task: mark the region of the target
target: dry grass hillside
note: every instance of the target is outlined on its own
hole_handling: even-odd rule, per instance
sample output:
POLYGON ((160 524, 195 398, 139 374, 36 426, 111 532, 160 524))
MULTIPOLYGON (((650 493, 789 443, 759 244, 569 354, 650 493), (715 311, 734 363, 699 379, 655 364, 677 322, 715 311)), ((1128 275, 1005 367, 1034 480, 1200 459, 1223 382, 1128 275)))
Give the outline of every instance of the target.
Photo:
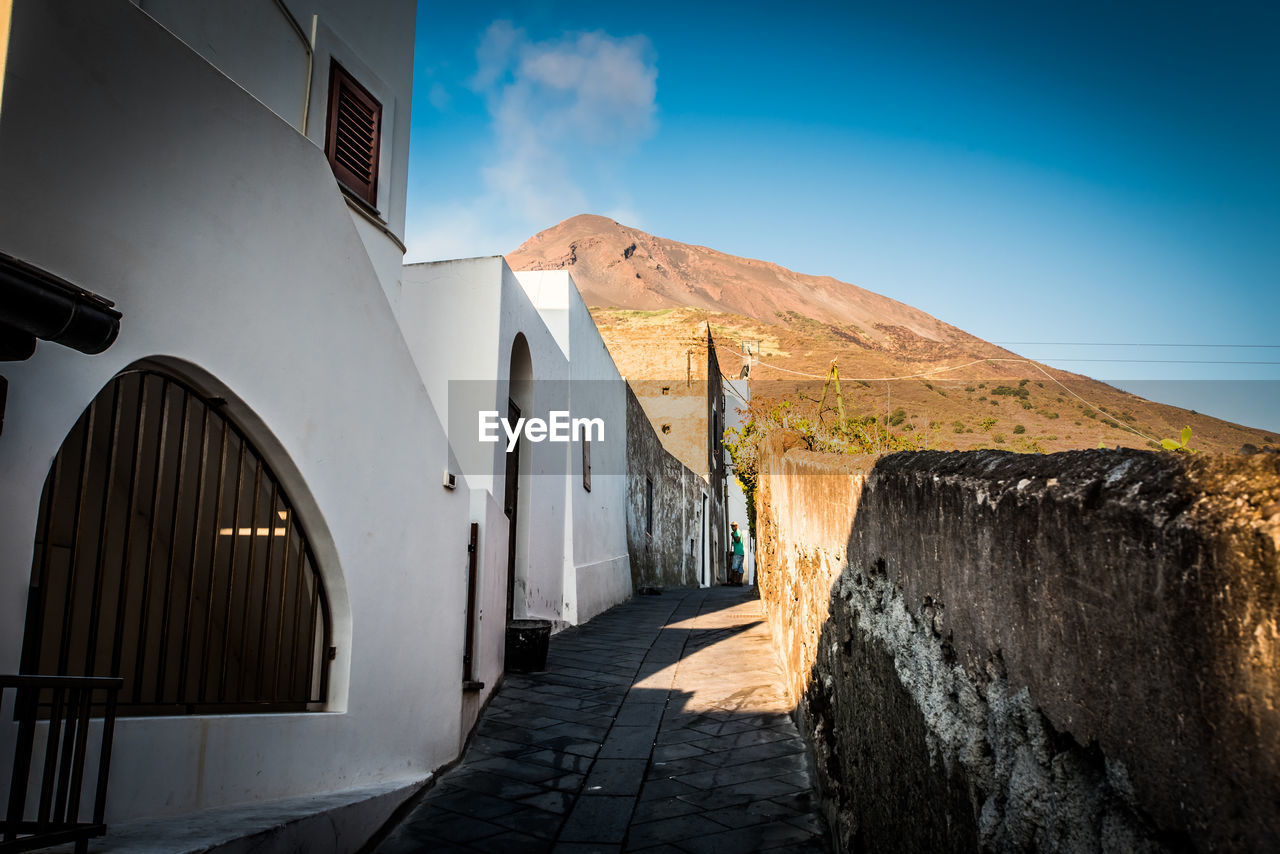
POLYGON ((727 376, 738 375, 742 341, 759 342, 759 362, 751 370, 752 397, 758 407, 784 400, 818 399, 831 362, 837 363, 846 413, 884 415, 894 430, 927 447, 963 449, 987 447, 1033 452, 1112 446, 1147 447, 1152 439, 1175 438, 1184 426, 1191 426, 1193 448, 1225 452, 1276 443, 1276 435, 1137 397, 1090 378, 1031 362, 902 303, 836 279, 795 273, 779 266, 657 237, 601 217, 582 214, 539 233, 506 257, 513 270, 566 269, 572 274, 622 372, 630 378, 657 381, 680 379, 683 367, 655 357, 659 344, 687 336, 702 321, 712 324, 720 366, 727 376))

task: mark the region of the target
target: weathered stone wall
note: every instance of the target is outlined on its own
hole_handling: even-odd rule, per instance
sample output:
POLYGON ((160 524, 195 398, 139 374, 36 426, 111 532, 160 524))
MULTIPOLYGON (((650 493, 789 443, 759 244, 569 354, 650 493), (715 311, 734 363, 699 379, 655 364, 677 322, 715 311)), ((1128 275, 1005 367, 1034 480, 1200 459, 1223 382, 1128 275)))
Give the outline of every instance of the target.
POLYGON ((684 587, 697 585, 701 527, 701 495, 707 491, 706 482, 665 450, 635 394, 627 385, 627 473, 628 481, 627 534, 633 590, 649 587, 684 587), (648 531, 647 480, 653 482, 653 518, 652 533, 648 531))
POLYGON ((817 456, 790 449, 776 436, 762 458, 759 500, 759 581, 768 619, 814 740, 830 816, 848 850, 1274 850, 1280 841, 1280 629, 1280 458, 1269 454, 1246 458, 1193 458, 1137 451, 1089 451, 1040 456, 992 452, 897 454, 877 460, 817 456))

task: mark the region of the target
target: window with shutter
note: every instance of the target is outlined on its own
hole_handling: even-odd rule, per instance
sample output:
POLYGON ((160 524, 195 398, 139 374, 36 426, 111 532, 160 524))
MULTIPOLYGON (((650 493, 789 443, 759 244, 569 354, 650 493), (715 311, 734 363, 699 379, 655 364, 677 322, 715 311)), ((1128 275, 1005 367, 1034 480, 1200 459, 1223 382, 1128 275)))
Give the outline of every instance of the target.
POLYGON ((377 191, 378 158, 380 143, 381 104, 342 67, 336 61, 331 65, 329 103, 325 151, 335 175, 340 183, 369 205, 376 207, 377 191))

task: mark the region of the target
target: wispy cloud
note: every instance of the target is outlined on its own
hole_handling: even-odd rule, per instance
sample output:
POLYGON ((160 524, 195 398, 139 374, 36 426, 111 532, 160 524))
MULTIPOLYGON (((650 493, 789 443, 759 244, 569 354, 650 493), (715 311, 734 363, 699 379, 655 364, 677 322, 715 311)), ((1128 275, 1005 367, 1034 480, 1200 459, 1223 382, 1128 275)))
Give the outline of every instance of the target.
POLYGON ((657 70, 650 41, 644 36, 616 38, 602 32, 570 33, 553 40, 535 41, 509 21, 496 21, 488 27, 476 52, 477 67, 467 85, 483 99, 490 117, 493 146, 478 178, 482 189, 477 198, 423 211, 415 234, 410 235, 410 257, 414 260, 509 251, 534 232, 579 212, 629 212, 631 204, 616 174, 628 154, 655 131, 657 70))

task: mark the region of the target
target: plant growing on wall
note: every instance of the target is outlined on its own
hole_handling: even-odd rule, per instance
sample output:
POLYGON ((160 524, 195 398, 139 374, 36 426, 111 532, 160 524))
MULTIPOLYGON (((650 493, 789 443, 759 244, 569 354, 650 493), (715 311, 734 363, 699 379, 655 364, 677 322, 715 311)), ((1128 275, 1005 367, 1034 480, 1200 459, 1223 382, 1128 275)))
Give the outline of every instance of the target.
POLYGON ((1192 435, 1192 430, 1189 426, 1185 426, 1180 433, 1180 439, 1177 440, 1168 438, 1161 440, 1160 444, 1163 449, 1168 451, 1188 453, 1196 453, 1197 451, 1189 447, 1189 441, 1192 435))
POLYGON ((728 449, 736 477, 742 488, 747 502, 750 533, 755 537, 755 497, 758 484, 758 463, 760 443, 774 430, 785 430, 798 438, 807 450, 826 453, 855 454, 876 454, 919 449, 925 438, 890 432, 889 425, 895 426, 905 420, 906 412, 896 422, 890 416, 888 425, 883 423, 884 417, 873 414, 847 414, 836 367, 833 363, 820 397, 808 397, 798 390, 793 398, 784 398, 766 409, 753 400, 751 418, 740 428, 729 428, 724 431, 724 446, 728 449))
POLYGON ((750 538, 755 539, 756 516, 755 497, 758 481, 758 463, 759 435, 756 429, 756 419, 750 418, 741 429, 730 427, 724 431, 724 446, 729 452, 734 474, 744 494, 750 538))

